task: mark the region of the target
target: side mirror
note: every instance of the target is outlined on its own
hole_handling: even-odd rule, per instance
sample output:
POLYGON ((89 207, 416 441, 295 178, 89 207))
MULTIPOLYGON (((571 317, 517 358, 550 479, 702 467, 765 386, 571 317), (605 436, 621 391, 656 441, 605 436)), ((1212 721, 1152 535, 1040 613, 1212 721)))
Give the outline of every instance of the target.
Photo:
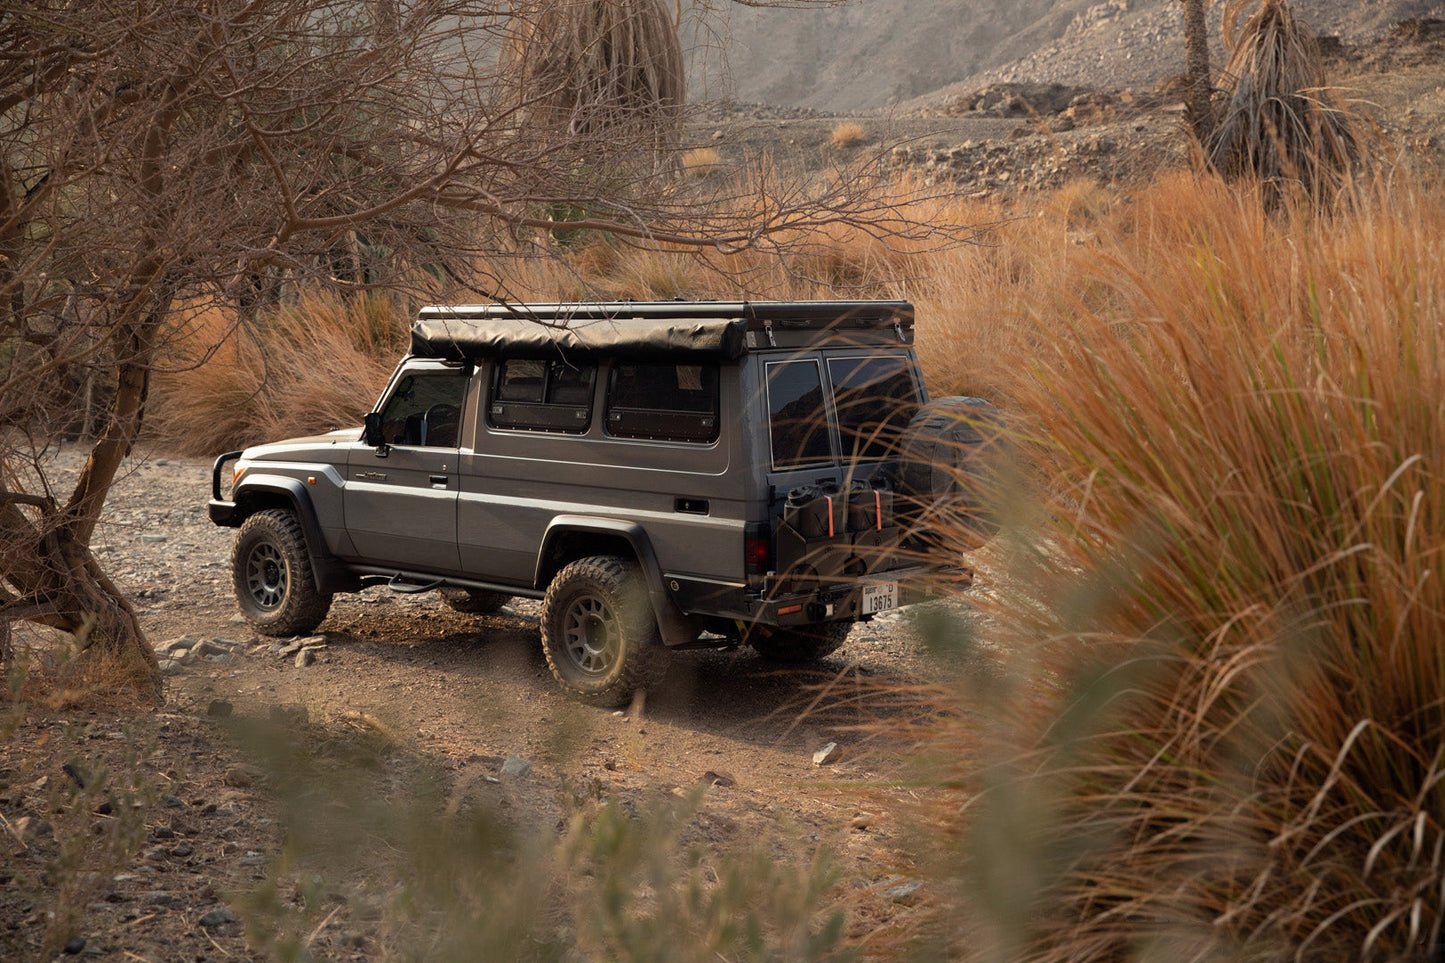
POLYGON ((388 447, 384 437, 381 412, 370 412, 365 415, 363 440, 369 446, 384 450, 388 447))

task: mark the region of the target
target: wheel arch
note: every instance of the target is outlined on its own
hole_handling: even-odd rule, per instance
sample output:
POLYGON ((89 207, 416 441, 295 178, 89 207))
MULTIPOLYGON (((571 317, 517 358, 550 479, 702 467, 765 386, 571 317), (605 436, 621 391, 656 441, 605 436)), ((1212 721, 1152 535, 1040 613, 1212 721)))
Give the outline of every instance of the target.
POLYGON ((651 541, 642 525, 622 519, 561 515, 550 522, 542 540, 534 577, 534 586, 540 589, 545 587, 566 564, 581 558, 603 555, 629 557, 637 563, 646 583, 654 615, 664 644, 671 647, 694 641, 698 633, 674 602, 664 583, 651 541))
POLYGON ((292 511, 299 521, 306 543, 307 553, 317 586, 325 591, 336 592, 355 591, 360 588, 360 580, 331 555, 319 526, 310 494, 299 480, 280 475, 262 475, 247 479, 233 495, 236 506, 230 525, 238 528, 248 518, 260 511, 279 509, 292 511))

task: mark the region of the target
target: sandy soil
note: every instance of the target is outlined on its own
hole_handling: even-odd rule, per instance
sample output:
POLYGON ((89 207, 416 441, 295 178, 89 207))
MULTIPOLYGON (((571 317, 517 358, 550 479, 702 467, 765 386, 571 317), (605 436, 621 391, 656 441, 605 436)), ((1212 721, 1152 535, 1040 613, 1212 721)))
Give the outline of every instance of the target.
MULTIPOLYGON (((97 551, 141 611, 146 630, 162 655, 190 652, 166 667, 167 703, 156 711, 36 710, 22 717, 0 754, 0 918, 0 958, 37 959, 45 935, 87 955, 148 960, 266 957, 247 929, 247 893, 273 879, 290 814, 280 777, 244 746, 258 731, 286 749, 324 750, 339 740, 385 746, 372 779, 399 806, 409 805, 406 775, 424 771, 503 809, 525 831, 561 825, 583 795, 646 809, 656 799, 708 787, 689 830, 716 850, 771 837, 802 859, 824 843, 842 855, 853 935, 860 935, 916 910, 899 815, 884 787, 905 773, 865 727, 911 711, 877 690, 927 675, 931 663, 905 614, 856 628, 846 647, 815 672, 779 671, 747 650, 679 653, 664 687, 624 713, 582 707, 559 694, 540 653, 535 601, 517 600, 496 616, 464 616, 447 609, 434 594, 403 596, 377 589, 339 598, 304 655, 255 634, 234 613, 228 562, 232 531, 211 526, 204 509, 210 466, 205 461, 147 456, 133 459, 115 490, 96 541, 97 551), (101 839, 131 833, 65 894, 61 865, 77 834, 101 839), (138 804, 128 831, 114 812, 128 769, 139 775, 138 804), (830 743, 838 748, 825 764, 814 760, 830 743), (74 914, 56 924, 57 902, 74 914)), ((328 921, 313 934, 310 949, 322 957, 368 958, 378 952, 376 920, 339 897, 315 913, 328 921)), ((62 452, 56 479, 61 486, 79 464, 79 452, 62 452)), ((17 631, 20 646, 48 646, 44 631, 17 631)))

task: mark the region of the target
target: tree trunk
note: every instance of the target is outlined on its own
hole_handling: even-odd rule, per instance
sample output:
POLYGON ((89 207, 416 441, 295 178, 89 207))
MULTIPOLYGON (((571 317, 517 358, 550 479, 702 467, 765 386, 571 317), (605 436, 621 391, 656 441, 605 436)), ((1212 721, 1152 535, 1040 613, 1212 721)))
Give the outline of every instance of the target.
POLYGON ((1213 93, 1207 27, 1205 15, 1206 0, 1183 0, 1186 71, 1186 109, 1191 128, 1199 144, 1205 144, 1212 133, 1214 125, 1212 98, 1213 93))

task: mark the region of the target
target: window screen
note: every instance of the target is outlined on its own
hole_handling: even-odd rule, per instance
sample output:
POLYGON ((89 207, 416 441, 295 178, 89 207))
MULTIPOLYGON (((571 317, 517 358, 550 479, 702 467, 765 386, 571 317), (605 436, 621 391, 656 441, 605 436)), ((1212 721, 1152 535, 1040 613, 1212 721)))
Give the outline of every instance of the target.
POLYGON ((588 429, 591 419, 593 386, 596 378, 596 366, 573 366, 557 360, 507 359, 498 363, 491 402, 488 407, 490 423, 495 427, 515 429, 581 433, 588 429))
POLYGON ((844 453, 852 459, 882 459, 895 456, 903 433, 921 401, 905 357, 885 357, 830 359, 828 365, 844 453))
POLYGON ((767 383, 773 464, 775 468, 797 467, 831 461, 832 454, 819 365, 814 361, 770 363, 767 367, 767 383))
POLYGON ((467 382, 462 371, 409 374, 400 381, 382 409, 382 435, 391 445, 438 447, 458 447, 461 410, 467 382))
POLYGON ((687 365, 652 363, 620 363, 613 366, 608 387, 606 415, 608 432, 614 436, 690 442, 710 442, 717 439, 719 428, 719 373, 716 365, 687 365))

